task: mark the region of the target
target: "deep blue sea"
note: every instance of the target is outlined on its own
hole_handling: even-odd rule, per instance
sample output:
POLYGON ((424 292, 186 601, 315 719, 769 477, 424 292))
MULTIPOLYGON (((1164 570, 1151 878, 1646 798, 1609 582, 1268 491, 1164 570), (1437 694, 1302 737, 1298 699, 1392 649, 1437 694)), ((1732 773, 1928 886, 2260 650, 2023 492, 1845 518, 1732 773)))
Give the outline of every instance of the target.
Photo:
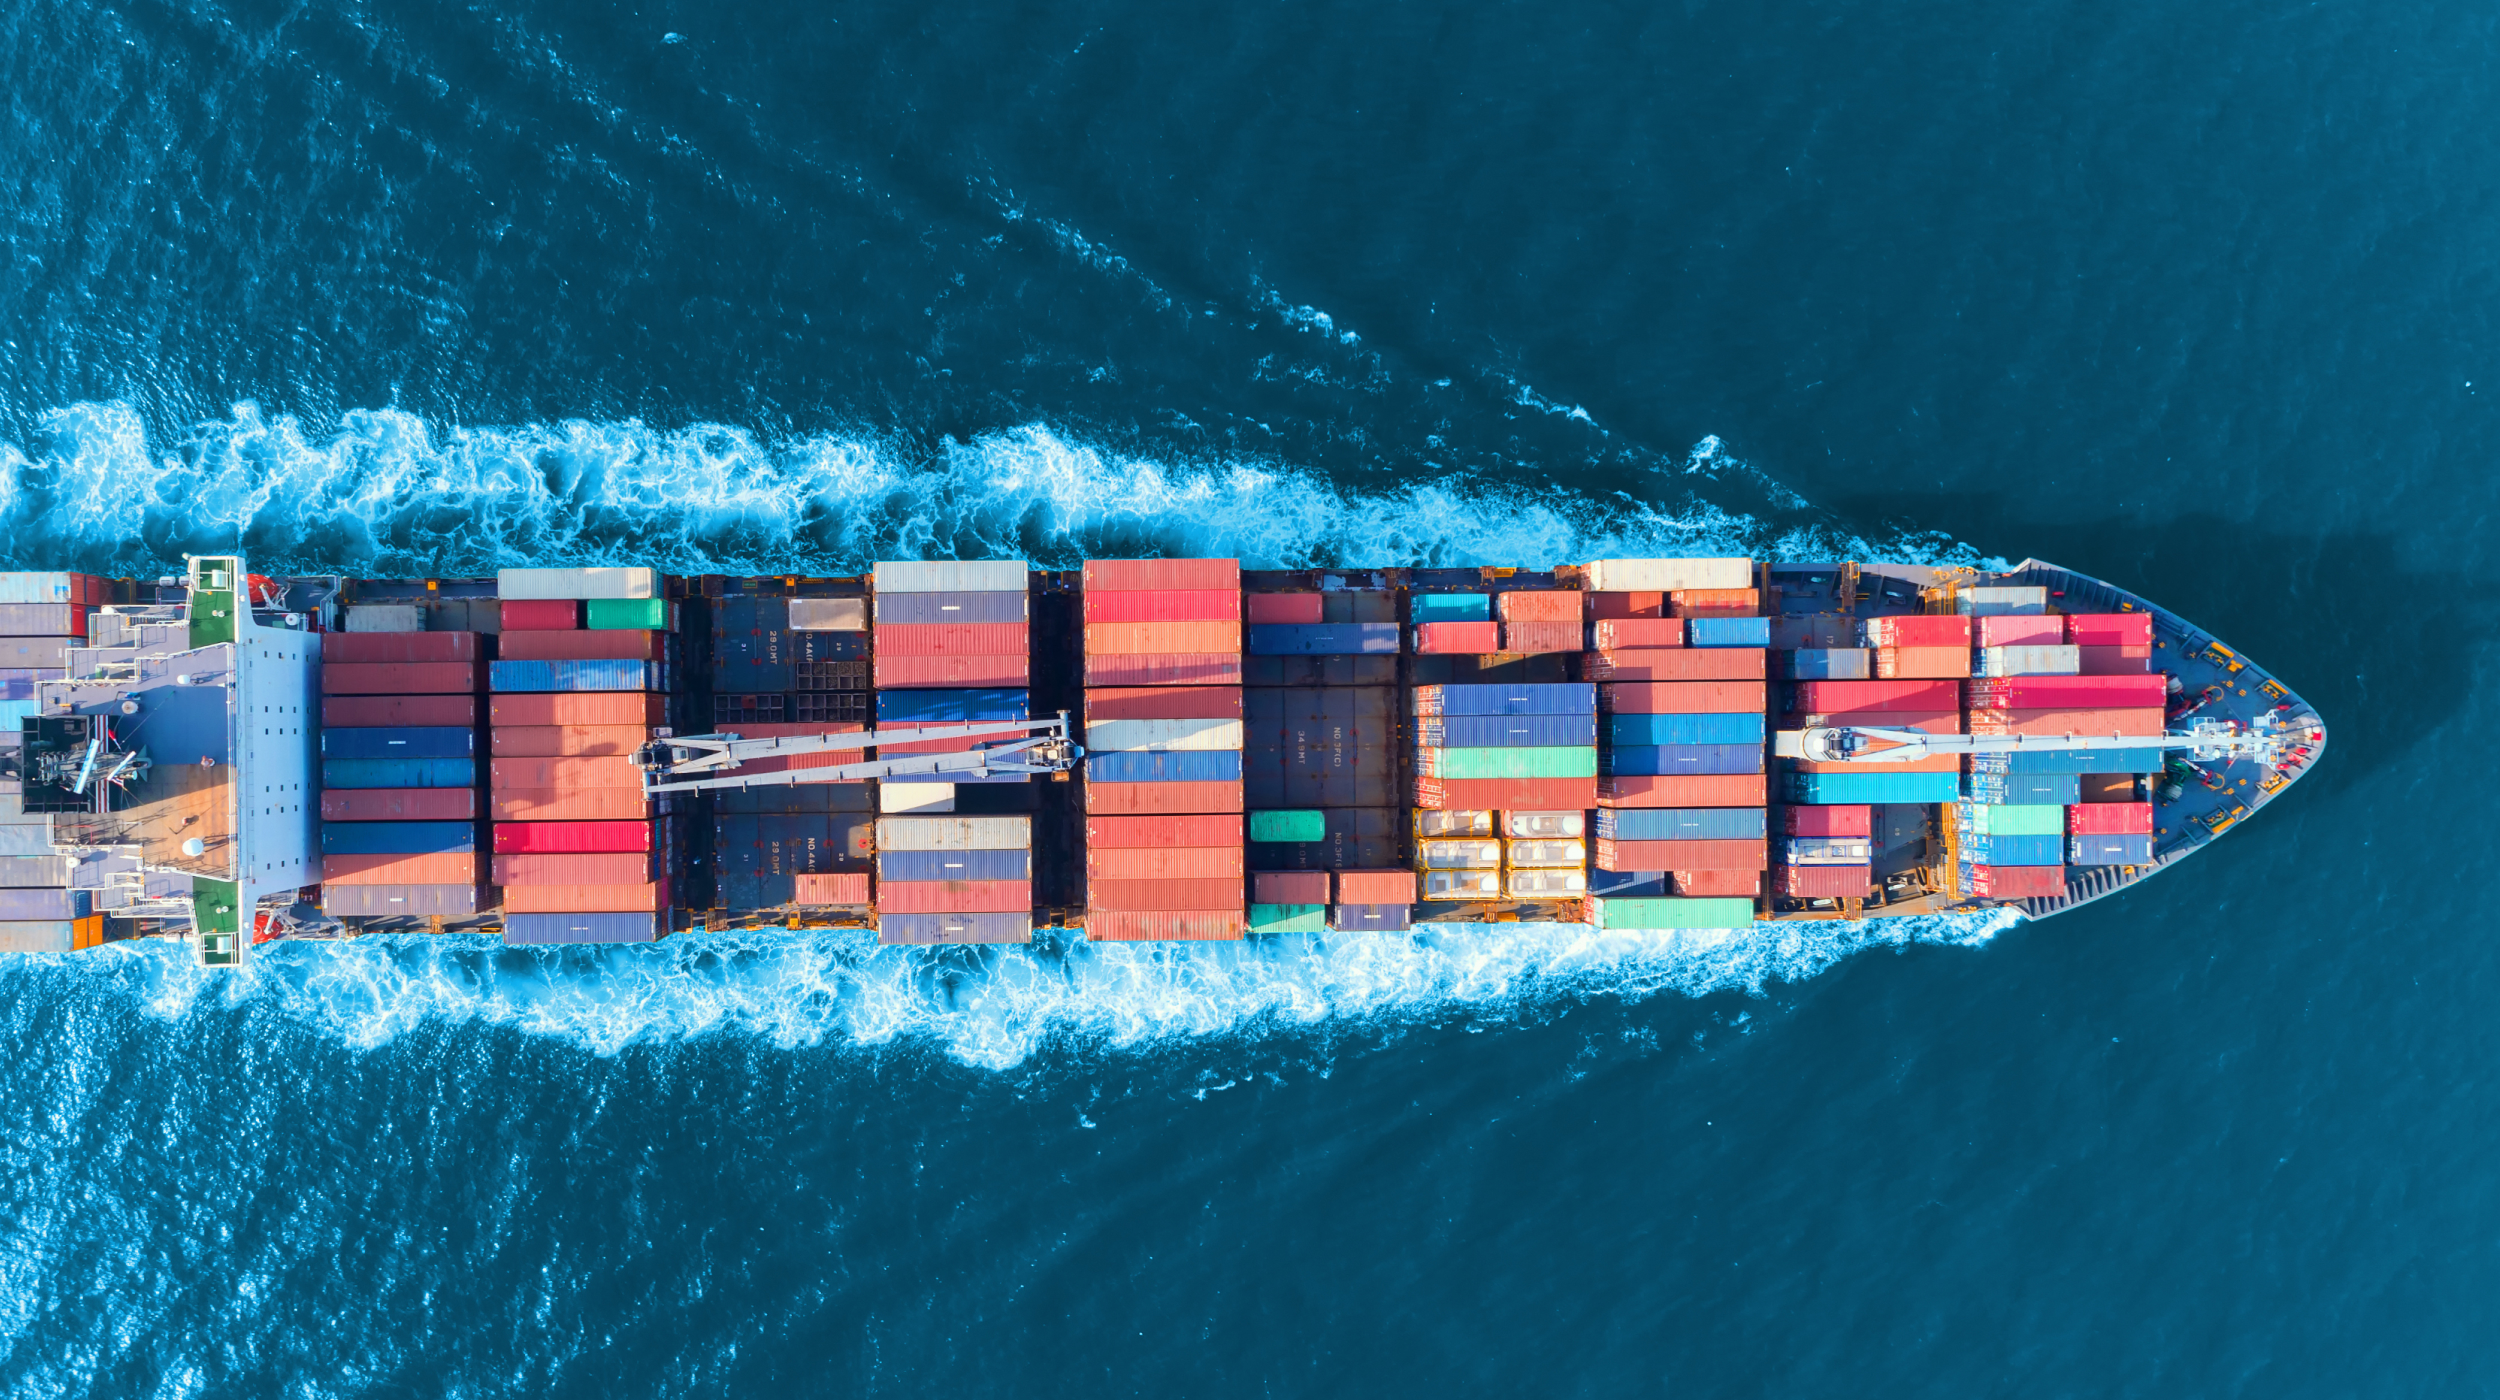
POLYGON ((725 572, 855 569, 878 557, 1221 553, 1256 565, 1550 563, 1640 552, 2058 562, 2155 596, 2276 671, 2321 708, 2336 741, 2314 777, 2175 873, 2051 922, 1771 929, 1720 942, 1521 927, 1201 947, 882 953, 852 935, 698 936, 630 950, 513 951, 463 938, 275 946, 238 976, 148 946, 0 962, 0 1393, 12 1397, 974 1396, 2443 1397, 2500 1392, 2500 969, 2488 801, 2500 464, 2500 12, 2451 0, 1411 4, 247 3, 13 3, 0 23, 0 565, 162 573, 187 550, 242 548, 267 567, 433 575, 579 560, 725 572))

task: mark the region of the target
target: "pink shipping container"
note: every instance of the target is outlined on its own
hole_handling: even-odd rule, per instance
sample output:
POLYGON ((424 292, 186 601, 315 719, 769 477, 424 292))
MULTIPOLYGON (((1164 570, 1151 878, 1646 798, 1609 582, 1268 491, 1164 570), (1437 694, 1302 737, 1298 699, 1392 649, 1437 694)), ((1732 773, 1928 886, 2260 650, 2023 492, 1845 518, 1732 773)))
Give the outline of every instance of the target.
POLYGON ((2045 645, 2064 644, 2066 618, 2056 615, 1991 615, 1976 618, 1977 645, 1984 647, 2045 645))
POLYGON ((1245 620, 1252 624, 1319 624, 1325 619, 1322 595, 1315 593, 1253 593, 1245 595, 1245 620))
POLYGON ((1797 683, 1791 690, 1791 711, 1829 716, 1892 712, 1934 713, 1961 708, 1961 688, 1951 680, 1872 680, 1868 681, 1814 681, 1797 683))
POLYGON ((647 821, 585 821, 500 822, 492 830, 494 854, 648 852, 655 849, 654 825, 647 821))
POLYGON ((320 795, 320 816, 323 821, 472 821, 479 815, 477 792, 471 788, 432 788, 428 789, 325 789, 320 795))
POLYGON ((1412 904, 1419 898, 1419 882, 1416 872, 1400 869, 1339 870, 1335 875, 1336 903, 1345 904, 1374 905, 1412 904))
POLYGON ((1576 591, 1505 591, 1495 595, 1496 618, 1504 622, 1557 621, 1579 624, 1584 614, 1583 595, 1576 591))
POLYGON ((1611 714, 1644 714, 1765 713, 1768 687, 1760 681, 1710 681, 1694 682, 1610 683, 1600 690, 1600 709, 1611 714))
POLYGON ((2114 614, 2075 614, 2066 616, 2064 641, 2080 646, 2109 647, 2141 647, 2149 649, 2153 643, 2152 617, 2145 613, 2118 613, 2114 614))
POLYGON ((545 630, 510 633, 499 639, 498 658, 508 660, 568 660, 591 659, 666 660, 668 633, 648 630, 602 629, 598 630, 545 630))
POLYGON ((1862 631, 1869 646, 1956 647, 1967 650, 1973 643, 1972 618, 1956 615, 1913 615, 1870 618, 1864 621, 1862 631))
POLYGON ((670 889, 668 881, 606 885, 533 885, 506 888, 503 905, 505 913, 656 912, 670 908, 670 889))
POLYGON ((1680 618, 1623 618, 1599 620, 1590 627, 1592 649, 1609 652, 1683 647, 1684 642, 1684 621, 1680 618))
POLYGON ((2069 805, 2067 809, 2067 830, 2069 834, 2146 835, 2155 834, 2153 804, 2137 802, 2104 802, 2069 805))
POLYGON ((1240 686, 1243 675, 1242 657, 1238 651, 1168 655, 1087 655, 1084 659, 1084 685, 1090 688, 1111 687, 1175 686, 1179 687, 1240 686))
POLYGON ((1088 591, 1223 591, 1240 592, 1240 567, 1238 559, 1163 559, 1159 560, 1094 560, 1083 563, 1082 586, 1088 591))
POLYGON ((1085 930, 1088 941, 1218 941, 1242 939, 1246 930, 1246 911, 1229 908, 1209 911, 1145 912, 1089 911, 1085 917, 1085 930))
POLYGON ((1160 687, 1112 687, 1089 689, 1082 693, 1083 718, 1088 722, 1117 720, 1190 719, 1240 720, 1243 716, 1243 692, 1238 686, 1168 686, 1160 687))
POLYGON ((984 656, 890 656, 879 650, 872 659, 874 687, 878 689, 1019 688, 1029 686, 1030 664, 1027 654, 984 656))
POLYGON ((1618 841, 1601 838, 1595 844, 1595 867, 1604 871, 1723 870, 1761 871, 1769 867, 1767 839, 1711 840, 1618 841))
POLYGON ((1676 591, 1670 594, 1668 601, 1672 615, 1679 618, 1710 616, 1754 616, 1760 613, 1760 597, 1757 589, 1704 589, 1676 591))
POLYGON ((631 789, 639 796, 643 771, 628 758, 615 756, 590 756, 586 757, 530 757, 492 758, 489 762, 489 788, 495 792, 516 789, 631 789))
POLYGON ((1087 591, 1082 598, 1082 622, 1089 623, 1226 621, 1240 623, 1243 613, 1241 595, 1235 590, 1144 591, 1087 591))
POLYGON ((2066 893, 2063 865, 2037 866, 1998 866, 1980 865, 1962 868, 1968 894, 1977 897, 2007 899, 2059 897, 2066 893))
POLYGON ((2164 733, 2164 712, 2160 709, 2029 709, 1973 710, 1968 713, 1971 734, 2150 736, 2164 733))
POLYGON ((1005 623, 890 623, 877 625, 872 632, 875 657, 989 657, 1021 654, 1029 651, 1030 631, 1024 622, 1005 623))
POLYGON ((650 740, 652 728, 639 725, 610 726, 503 726, 489 730, 490 754, 497 757, 629 756, 650 740))
POLYGON ((1792 897, 1809 898, 1864 898, 1873 891, 1872 867, 1865 865, 1787 865, 1780 868, 1779 878, 1782 893, 1792 897))
POLYGON ((1863 805, 1808 806, 1793 805, 1784 808, 1784 830, 1789 836, 1870 838, 1872 832, 1871 806, 1863 805))
POLYGON ((505 633, 534 630, 563 630, 580 628, 582 620, 582 604, 576 600, 509 600, 501 602, 499 606, 501 628, 505 633))
POLYGON ((496 726, 561 726, 656 725, 666 723, 666 695, 634 692, 607 692, 603 693, 532 693, 496 694, 488 702, 490 724, 496 726))
POLYGON ((2079 673, 2085 675, 2116 675, 2145 673, 2152 669, 2153 647, 2148 646, 2078 646, 2079 673))
POLYGON ((1021 913, 1032 909, 1031 881, 1023 880, 900 881, 888 879, 880 883, 877 904, 880 913, 1021 913))
POLYGON ((1887 646, 1876 648, 1873 660, 1876 677, 1887 679, 1936 678, 1962 678, 1971 675, 1971 653, 1966 647, 1942 647, 1887 646))
POLYGON ((1328 871, 1254 872, 1250 877, 1251 900, 1255 903, 1278 905, 1325 905, 1331 903, 1331 875, 1328 871))
POLYGON ((1179 912, 1237 908, 1246 904, 1244 884, 1238 875, 1231 878, 1142 879, 1088 879, 1087 900, 1089 910, 1128 912, 1179 912))
POLYGON ((1237 813, 1244 811, 1244 784, 1238 781, 1107 783, 1086 780, 1087 813, 1103 815, 1157 815, 1237 813))
POLYGON ((1970 681, 1963 686, 1964 703, 1972 709, 2073 707, 2148 708, 2162 706, 2166 698, 2166 677, 2155 675, 2130 676, 2052 676, 1997 678, 1970 681))
POLYGON ((1502 651, 1518 654, 1578 653, 1583 647, 1583 627, 1578 620, 1566 621, 1526 621, 1501 623, 1502 651))
POLYGON ((1093 622, 1085 624, 1083 643, 1086 655, 1157 655, 1240 652, 1242 648, 1242 624, 1236 620, 1181 622, 1093 622))
POLYGON ((1500 623, 1488 621, 1423 623, 1414 627, 1414 652, 1423 655, 1481 655, 1501 651, 1500 623))
POLYGON ((1085 824, 1088 848, 1201 847, 1242 846, 1245 832, 1245 817, 1236 813, 1173 815, 1089 815, 1085 824))
POLYGON ((324 727, 471 727, 477 722, 478 698, 468 694, 406 696, 345 696, 324 698, 321 709, 324 727))
POLYGON ((1418 778, 1415 783, 1415 806, 1427 810, 1586 810, 1596 807, 1596 778, 1482 779, 1418 778))
POLYGON ((1691 897, 1758 897, 1762 891, 1762 872, 1731 870, 1672 871, 1672 883, 1677 894, 1691 897))
POLYGON ((1665 617, 1664 594, 1659 592, 1594 592, 1586 594, 1589 617, 1593 619, 1656 619, 1665 617))
POLYGON ((480 666, 476 661, 324 664, 321 677, 323 695, 404 695, 473 693, 479 688, 480 666))
POLYGON ((478 881, 478 858, 473 852, 414 854, 327 854, 322 857, 322 883, 327 884, 358 884, 381 885, 416 884, 475 885, 478 881))
POLYGON ((525 853, 492 856, 491 883, 501 886, 530 885, 613 885, 647 883, 657 878, 649 852, 617 853, 525 853))
POLYGON ((795 903, 805 906, 862 906, 870 903, 870 876, 865 872, 844 872, 840 873, 808 873, 795 876, 795 903))
POLYGON ((563 823, 640 822, 654 815, 638 788, 572 789, 537 789, 494 790, 489 797, 489 813, 496 822, 563 823))
POLYGON ((478 634, 471 632, 362 633, 330 632, 321 634, 321 656, 324 663, 357 663, 372 664, 450 662, 473 662, 479 658, 478 634))
POLYGON ((1765 807, 1767 794, 1767 774, 1736 774, 1732 775, 1670 775, 1618 776, 1599 780, 1597 806, 1633 809, 1691 807, 1765 807))
POLYGON ((1756 648, 1679 648, 1596 652, 1581 658, 1581 677, 1588 681, 1630 683, 1665 681, 1734 680, 1761 680, 1766 677, 1767 652, 1756 648))
POLYGON ((1107 847, 1089 846, 1085 857, 1088 881, 1227 879, 1238 884, 1244 876, 1244 848, 1237 844, 1197 847, 1107 847))

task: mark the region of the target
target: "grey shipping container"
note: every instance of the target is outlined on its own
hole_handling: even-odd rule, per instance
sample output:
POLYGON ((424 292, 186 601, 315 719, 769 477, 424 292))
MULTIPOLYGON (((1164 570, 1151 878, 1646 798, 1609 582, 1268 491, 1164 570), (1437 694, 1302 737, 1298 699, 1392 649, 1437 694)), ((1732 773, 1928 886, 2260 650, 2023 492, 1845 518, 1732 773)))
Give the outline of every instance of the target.
POLYGON ((410 633, 425 631, 425 610, 420 604, 351 604, 345 610, 345 631, 353 633, 410 633))
POLYGON ((0 633, 8 636, 57 638, 84 635, 85 606, 72 604, 19 603, 0 605, 0 633))
POLYGON ((1021 590, 1010 592, 924 592, 881 594, 875 601, 875 622, 880 625, 908 625, 950 623, 973 624, 1011 624, 1029 621, 1029 597, 1021 590))
POLYGON ((0 890, 0 920, 16 921, 73 919, 87 917, 93 913, 93 892, 85 889, 18 888, 0 890))
POLYGON ((880 944, 1029 943, 1032 938, 1032 922, 1030 913, 917 913, 880 915, 878 925, 880 944))
POLYGON ((48 886, 65 887, 70 884, 68 859, 57 856, 0 856, 0 888, 17 889, 48 886))
POLYGON ((464 916, 476 914, 482 906, 481 887, 473 885, 398 885, 326 884, 322 886, 322 912, 336 916, 381 917, 426 916, 464 916))
POLYGON ((791 875, 863 868, 871 852, 872 819, 861 813, 834 814, 793 813, 715 816, 714 824, 714 855, 722 875, 791 875))
POLYGON ((1290 656, 1244 656, 1243 678, 1246 685, 1268 687, 1352 687, 1393 686, 1397 681, 1398 656, 1391 655, 1298 655, 1290 656))
POLYGON ((0 921, 0 952, 36 953, 45 952, 68 952, 73 949, 74 928, 69 920, 39 920, 35 921, 0 921))
POLYGON ((754 814, 838 812, 872 812, 876 804, 872 785, 865 783, 824 783, 791 786, 725 790, 713 794, 714 812, 721 814, 754 814))
POLYGON ((634 943, 654 942, 662 935, 661 914, 612 912, 564 914, 506 914, 503 937, 507 944, 634 943))
POLYGON ((1412 905, 1395 905, 1337 905, 1330 910, 1330 928, 1340 931, 1396 931, 1411 928, 1412 905))
POLYGON ((1031 849, 1032 819, 1025 816, 940 816, 936 817, 881 817, 876 824, 876 845, 880 851, 923 850, 1031 849))
POLYGON ((506 600, 614 599, 649 599, 661 596, 658 572, 651 568, 509 568, 498 571, 497 597, 506 600))
POLYGON ((1032 876, 1032 853, 1024 850, 980 850, 976 851, 910 851, 881 853, 876 860, 877 878, 884 883, 971 880, 1030 880, 1032 876))
POLYGON ((0 636, 0 668, 24 668, 59 670, 66 667, 69 649, 75 645, 75 639, 57 636, 13 636, 0 636))
POLYGON ((788 624, 793 630, 812 631, 857 632, 867 629, 867 599, 859 597, 824 599, 790 599, 788 610, 788 624))
POLYGON ((998 591, 1024 592, 1027 587, 1029 567, 1023 561, 925 561, 917 562, 880 562, 874 566, 873 581, 877 595, 906 592, 931 593, 998 591))
POLYGON ((1804 616, 1783 616, 1770 619, 1770 647, 1781 650, 1855 648, 1858 635, 1857 617, 1832 614, 1819 614, 1804 616))

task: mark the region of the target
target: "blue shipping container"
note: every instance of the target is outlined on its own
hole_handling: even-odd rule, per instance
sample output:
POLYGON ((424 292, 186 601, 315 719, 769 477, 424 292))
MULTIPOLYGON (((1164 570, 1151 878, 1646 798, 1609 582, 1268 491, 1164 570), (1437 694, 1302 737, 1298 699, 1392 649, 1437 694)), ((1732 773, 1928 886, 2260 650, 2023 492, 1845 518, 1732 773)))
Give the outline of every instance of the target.
POLYGON ((1411 928, 1412 906, 1403 904, 1390 905, 1337 905, 1330 910, 1330 928, 1340 931, 1396 931, 1411 928))
POLYGON ((1710 808, 1688 809, 1661 808, 1657 809, 1599 809, 1596 834, 1602 839, 1623 841, 1764 839, 1767 833, 1765 810, 1758 808, 1710 808))
POLYGON ((1441 716, 1547 714, 1596 714, 1596 685, 1587 683, 1512 684, 1454 684, 1416 687, 1414 694, 1419 703, 1427 697, 1438 697, 1441 716))
POLYGON ((0 699, 13 700, 29 700, 35 697, 35 686, 40 680, 65 678, 66 670, 0 669, 0 699))
POLYGON ((2064 865, 2064 838, 2051 835, 2016 836, 1965 834, 1960 838, 1958 848, 1960 858, 1971 863, 2004 866, 2064 865))
POLYGON ((1630 714, 1617 712, 1608 719, 1610 742, 1620 746, 1749 744, 1758 747, 1766 740, 1765 716, 1758 713, 1663 714, 1630 714))
POLYGON ((490 689, 503 693, 556 692, 663 691, 668 689, 665 663, 630 660, 601 659, 597 660, 498 660, 490 663, 490 689))
POLYGON ((1501 747, 1594 747, 1599 739, 1595 715, 1522 715, 1466 715, 1420 718, 1416 724, 1417 742, 1424 747, 1445 748, 1501 747))
POLYGON ((1688 744, 1617 747, 1601 758, 1601 773, 1605 776, 1744 774, 1763 772, 1763 750, 1758 742, 1751 744, 1688 744))
POLYGON ((998 849, 957 851, 904 851, 882 852, 877 856, 877 876, 882 883, 906 883, 960 880, 1028 880, 1032 878, 1031 851, 998 849))
POLYGON ((2154 836, 2148 835, 2083 834, 2069 837, 2069 863, 2077 865, 2132 865, 2150 864, 2154 857, 2154 836))
POLYGON ((1619 872, 1592 870, 1588 873, 1588 892, 1593 895, 1621 898, 1646 897, 1666 897, 1672 895, 1671 881, 1667 872, 1619 872))
POLYGON ((326 758, 361 759, 473 758, 475 751, 475 730, 465 727, 425 727, 421 728, 329 728, 321 733, 321 751, 326 758))
POLYGON ((1972 755, 1967 762, 1973 774, 2041 774, 2064 775, 2104 774, 2145 774, 2162 772, 2165 756, 2158 750, 2123 750, 2105 751, 2042 749, 2014 753, 1972 755))
POLYGON ((321 765, 324 788, 389 789, 475 787, 477 780, 477 761, 467 758, 421 758, 413 759, 325 759, 321 765))
POLYGON ((551 914, 516 913, 504 915, 504 941, 510 944, 643 943, 654 942, 661 934, 662 915, 651 913, 603 912, 599 913, 551 914))
POLYGON ((1960 776, 1949 773, 1790 773, 1785 778, 1783 789, 1789 801, 1810 805, 1937 804, 1952 802, 1959 797, 1960 776))
POLYGON ((886 593, 875 596, 873 622, 879 625, 905 625, 943 623, 998 624, 1024 623, 1029 619, 1028 592, 1018 590, 977 592, 886 593))
POLYGON ((357 822, 324 822, 321 828, 321 850, 326 854, 411 854, 468 853, 476 851, 477 826, 468 822, 361 821, 357 822))
POLYGON ((1241 782, 1243 775, 1241 750, 1212 750, 1208 751, 1090 753, 1085 760, 1092 781, 1114 783, 1149 782, 1241 782))
POLYGON ((949 720, 1017 720, 1029 718, 1029 693, 1022 689, 978 689, 934 690, 884 690, 876 693, 877 719, 882 722, 931 722, 949 720))
POLYGON ((1245 653, 1252 655, 1322 655, 1397 654, 1400 649, 1400 629, 1396 623, 1326 623, 1318 624, 1250 624, 1246 630, 1245 653))
POLYGON ((1414 594, 1410 596, 1410 618, 1416 624, 1452 621, 1492 621, 1491 594, 1454 593, 1450 594, 1414 594))
POLYGON ((1870 651, 1864 648, 1826 649, 1801 648, 1785 654, 1783 672, 1788 678, 1803 680, 1854 680, 1871 678, 1870 651))
POLYGON ((1762 617, 1695 617, 1686 620, 1686 645, 1693 647, 1732 647, 1767 648, 1769 644, 1770 619, 1762 617))
POLYGON ((1962 779, 1963 794, 1973 801, 1994 805, 2071 805, 2081 801, 2080 777, 2076 775, 2040 774, 2022 774, 2002 775, 1974 774, 1962 779))

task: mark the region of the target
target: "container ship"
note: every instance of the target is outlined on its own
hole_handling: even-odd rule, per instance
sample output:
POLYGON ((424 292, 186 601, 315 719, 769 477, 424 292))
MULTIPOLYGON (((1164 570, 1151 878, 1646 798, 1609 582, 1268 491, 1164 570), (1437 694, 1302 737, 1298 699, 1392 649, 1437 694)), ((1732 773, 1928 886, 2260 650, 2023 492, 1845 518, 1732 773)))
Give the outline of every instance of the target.
POLYGON ((2180 617, 2112 585, 2034 560, 2004 572, 1867 563, 1623 558, 1558 568, 1251 570, 1221 559, 1096 560, 1066 571, 1007 561, 882 562, 864 577, 667 576, 651 568, 518 568, 471 580, 261 576, 234 555, 189 557, 183 575, 143 581, 54 571, 0 575, 0 948, 68 952, 136 938, 183 939, 207 965, 237 966, 272 939, 466 931, 520 944, 638 943, 697 930, 859 928, 888 944, 1223 940, 1537 920, 1624 930, 1741 930, 1757 923, 2015 910, 2042 917, 2112 893, 2178 862, 2277 797, 2322 755, 2324 725, 2283 683, 2180 617))

